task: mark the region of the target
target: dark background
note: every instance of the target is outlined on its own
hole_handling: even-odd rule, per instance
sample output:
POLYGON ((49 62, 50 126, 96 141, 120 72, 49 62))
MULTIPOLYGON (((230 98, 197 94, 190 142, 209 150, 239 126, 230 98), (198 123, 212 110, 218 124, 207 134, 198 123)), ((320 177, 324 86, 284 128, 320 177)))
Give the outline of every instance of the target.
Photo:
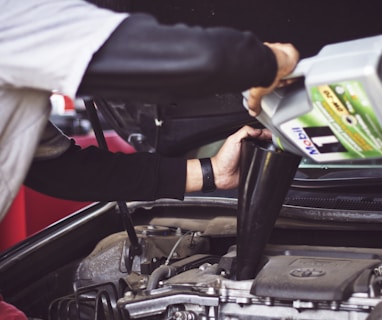
POLYGON ((244 30, 250 30, 257 34, 261 40, 272 42, 292 42, 300 52, 301 57, 314 55, 326 44, 380 34, 382 30, 382 2, 378 0, 366 1, 342 0, 213 0, 132 0, 128 5, 128 11, 133 12, 144 12, 151 13, 164 23, 171 23, 183 22, 191 25, 214 26, 229 26, 244 30))

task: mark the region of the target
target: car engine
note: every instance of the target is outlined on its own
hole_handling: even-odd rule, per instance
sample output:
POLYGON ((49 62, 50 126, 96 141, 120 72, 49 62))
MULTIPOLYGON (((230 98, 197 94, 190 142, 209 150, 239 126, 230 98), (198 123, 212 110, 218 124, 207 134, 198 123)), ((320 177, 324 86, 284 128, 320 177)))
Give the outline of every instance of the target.
POLYGON ((216 229, 234 225, 233 221, 222 219, 212 229, 204 232, 150 225, 136 227, 143 252, 141 256, 134 258, 131 273, 127 272, 126 262, 128 254, 129 242, 124 232, 115 233, 101 241, 90 255, 78 265, 73 286, 74 290, 73 295, 57 299, 50 305, 50 319, 199 319, 211 320, 216 319, 367 319, 370 313, 381 301, 382 261, 382 250, 377 249, 327 248, 323 247, 270 245, 267 247, 261 269, 254 279, 236 281, 234 277, 236 264, 236 246, 232 244, 224 255, 210 254, 211 241, 216 240, 216 229))

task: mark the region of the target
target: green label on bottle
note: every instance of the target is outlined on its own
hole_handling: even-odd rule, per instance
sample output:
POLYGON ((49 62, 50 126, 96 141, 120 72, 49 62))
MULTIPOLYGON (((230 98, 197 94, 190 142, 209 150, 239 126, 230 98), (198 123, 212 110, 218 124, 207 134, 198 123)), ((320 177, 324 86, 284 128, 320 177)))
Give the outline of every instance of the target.
POLYGON ((322 85, 310 88, 310 97, 314 108, 308 113, 298 118, 287 122, 281 125, 281 130, 309 157, 319 162, 358 159, 375 158, 382 157, 382 128, 367 95, 361 83, 357 81, 348 81, 327 85, 322 85))

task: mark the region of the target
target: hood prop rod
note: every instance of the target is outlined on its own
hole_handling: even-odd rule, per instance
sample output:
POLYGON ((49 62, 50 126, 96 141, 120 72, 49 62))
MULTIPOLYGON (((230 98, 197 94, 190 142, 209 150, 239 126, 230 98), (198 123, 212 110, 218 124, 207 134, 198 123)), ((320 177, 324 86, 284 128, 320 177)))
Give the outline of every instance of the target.
MULTIPOLYGON (((122 219, 123 226, 128 235, 130 242, 130 247, 128 251, 128 257, 125 261, 127 272, 130 273, 132 269, 133 261, 135 256, 140 256, 142 252, 142 248, 139 242, 134 226, 132 219, 127 206, 126 202, 122 201, 117 201, 118 206, 122 219)), ((102 129, 96 109, 95 102, 90 99, 84 99, 84 102, 88 116, 95 134, 97 142, 100 148, 104 150, 108 150, 108 146, 102 129)))

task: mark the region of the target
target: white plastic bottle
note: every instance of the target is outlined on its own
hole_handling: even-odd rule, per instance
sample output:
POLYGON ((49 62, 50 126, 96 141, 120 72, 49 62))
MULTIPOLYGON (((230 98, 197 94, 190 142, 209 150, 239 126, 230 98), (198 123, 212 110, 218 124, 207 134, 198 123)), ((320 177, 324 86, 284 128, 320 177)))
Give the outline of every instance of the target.
MULTIPOLYGON (((382 36, 374 36, 325 46, 316 56, 301 60, 290 77, 299 78, 296 83, 288 87, 278 89, 263 98, 262 103, 262 110, 257 119, 266 127, 272 131, 275 145, 282 149, 311 159, 316 162, 328 162, 359 159, 382 158, 382 63, 381 59, 382 49, 382 36)), ((244 106, 248 92, 244 92, 244 106)))

